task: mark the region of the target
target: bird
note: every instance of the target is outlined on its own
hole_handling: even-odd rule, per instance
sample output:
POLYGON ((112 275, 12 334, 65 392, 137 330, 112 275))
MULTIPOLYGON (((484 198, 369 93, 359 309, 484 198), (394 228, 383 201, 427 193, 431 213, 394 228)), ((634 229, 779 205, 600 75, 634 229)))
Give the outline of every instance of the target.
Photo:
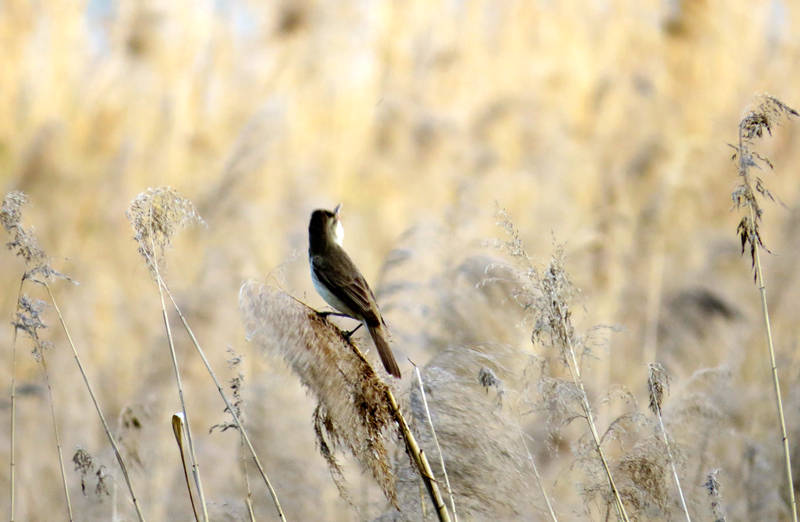
MULTIPOLYGON (((368 329, 386 371, 395 377, 401 378, 401 373, 388 342, 388 330, 373 293, 364 277, 342 247, 343 237, 343 229, 339 216, 341 205, 337 205, 333 211, 321 209, 312 212, 309 224, 309 262, 312 281, 316 290, 325 301, 342 315, 358 320, 361 324, 346 335, 348 337, 363 325, 368 329)), ((322 311, 320 315, 329 315, 322 311)))

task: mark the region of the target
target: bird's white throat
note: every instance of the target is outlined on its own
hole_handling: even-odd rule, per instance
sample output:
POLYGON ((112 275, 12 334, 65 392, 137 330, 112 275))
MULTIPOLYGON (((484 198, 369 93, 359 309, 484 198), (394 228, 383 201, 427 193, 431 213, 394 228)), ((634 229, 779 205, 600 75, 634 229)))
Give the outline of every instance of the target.
POLYGON ((341 221, 337 220, 333 232, 334 237, 333 238, 335 243, 339 245, 340 247, 343 246, 343 240, 344 234, 343 227, 341 221))

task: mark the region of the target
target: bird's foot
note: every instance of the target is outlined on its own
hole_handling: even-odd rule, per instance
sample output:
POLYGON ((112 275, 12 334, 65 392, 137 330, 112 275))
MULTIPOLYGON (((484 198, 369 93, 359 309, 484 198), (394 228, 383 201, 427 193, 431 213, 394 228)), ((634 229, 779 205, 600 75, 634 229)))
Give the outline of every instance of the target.
POLYGON ((359 325, 357 326, 352 330, 344 333, 344 335, 345 339, 349 340, 352 335, 363 325, 363 323, 359 323, 359 325))

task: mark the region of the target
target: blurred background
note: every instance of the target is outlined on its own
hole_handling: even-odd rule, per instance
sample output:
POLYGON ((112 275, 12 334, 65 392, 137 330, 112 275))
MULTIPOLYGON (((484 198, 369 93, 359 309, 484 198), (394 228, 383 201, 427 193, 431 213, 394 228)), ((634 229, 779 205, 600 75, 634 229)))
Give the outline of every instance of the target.
MULTIPOLYGON (((149 187, 169 185, 193 202, 208 225, 179 233, 167 257, 165 275, 215 367, 226 380, 243 371, 246 418, 290 519, 363 520, 380 515, 387 507, 378 489, 354 468, 348 476, 357 510, 342 502, 314 445, 310 400, 280 360, 260 355, 246 342, 237 307, 238 288, 248 277, 267 281, 322 309, 307 272, 307 222, 312 210, 343 204, 345 246, 375 289, 395 336, 395 348, 405 375, 398 393, 408 395, 412 358, 418 365, 464 344, 503 343, 543 356, 507 297, 486 296, 480 278, 503 254, 491 241, 503 237, 496 211, 506 208, 535 266, 545 265, 556 244, 564 245, 567 272, 581 292, 573 311, 580 327, 613 326, 585 363, 586 378, 604 424, 616 411, 602 400, 611 390, 627 389, 647 411, 646 364, 659 359, 670 369, 675 403, 703 418, 694 431, 674 434, 687 448, 682 462, 692 510, 706 520, 705 472, 717 467, 732 519, 780 519, 788 513, 779 492, 782 459, 758 299, 748 258, 741 258, 730 194, 739 181, 731 158, 739 121, 757 94, 766 93, 800 107, 800 7, 787 0, 383 1, 0 1, 0 190, 22 190, 31 197, 22 221, 34 228, 53 265, 81 284, 57 283, 57 297, 102 403, 134 464, 134 483, 150 520, 191 520, 168 417, 179 408, 154 284, 137 250, 125 212, 132 198, 149 187), (245 356, 243 366, 229 370, 227 347, 245 356), (691 407, 699 394, 710 408, 691 407)), ((800 436, 797 300, 800 296, 798 273, 798 121, 788 121, 758 146, 775 164, 775 173, 762 173, 777 202, 766 204, 762 237, 774 255, 763 258, 790 431, 800 436)), ((47 336, 56 346, 49 356, 66 460, 80 446, 99 458, 119 485, 112 496, 81 494, 79 475, 66 463, 78 519, 134 519, 114 460, 51 309, 46 310, 47 336)), ((51 520, 64 510, 41 371, 23 343, 18 361, 17 519, 51 520)), ((236 433, 207 433, 212 424, 226 420, 222 402, 184 334, 176 333, 204 482, 216 519, 245 520, 236 433)), ((570 442, 535 451, 561 519, 603 519, 572 481, 570 442)), ((10 327, 23 261, 5 251, 0 254, 1 380, 10 382, 10 327)), ((0 401, 0 462, 8 462, 8 396, 0 401)), ((274 515, 260 483, 253 481, 260 520, 274 515)), ((0 510, 8 509, 8 468, 0 467, 0 510)), ((523 422, 534 447, 543 437, 530 417, 523 422)), ((540 509, 544 504, 532 486, 526 503, 540 509)), ((43 299, 42 290, 29 285, 25 292, 43 299)))

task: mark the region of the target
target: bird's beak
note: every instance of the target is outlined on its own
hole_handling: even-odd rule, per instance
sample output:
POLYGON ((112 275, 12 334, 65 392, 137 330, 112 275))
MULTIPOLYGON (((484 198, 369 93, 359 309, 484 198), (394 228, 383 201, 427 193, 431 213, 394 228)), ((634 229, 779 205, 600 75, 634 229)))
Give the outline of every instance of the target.
POLYGON ((334 215, 338 218, 339 216, 340 210, 342 206, 341 203, 337 204, 333 211, 334 215))

